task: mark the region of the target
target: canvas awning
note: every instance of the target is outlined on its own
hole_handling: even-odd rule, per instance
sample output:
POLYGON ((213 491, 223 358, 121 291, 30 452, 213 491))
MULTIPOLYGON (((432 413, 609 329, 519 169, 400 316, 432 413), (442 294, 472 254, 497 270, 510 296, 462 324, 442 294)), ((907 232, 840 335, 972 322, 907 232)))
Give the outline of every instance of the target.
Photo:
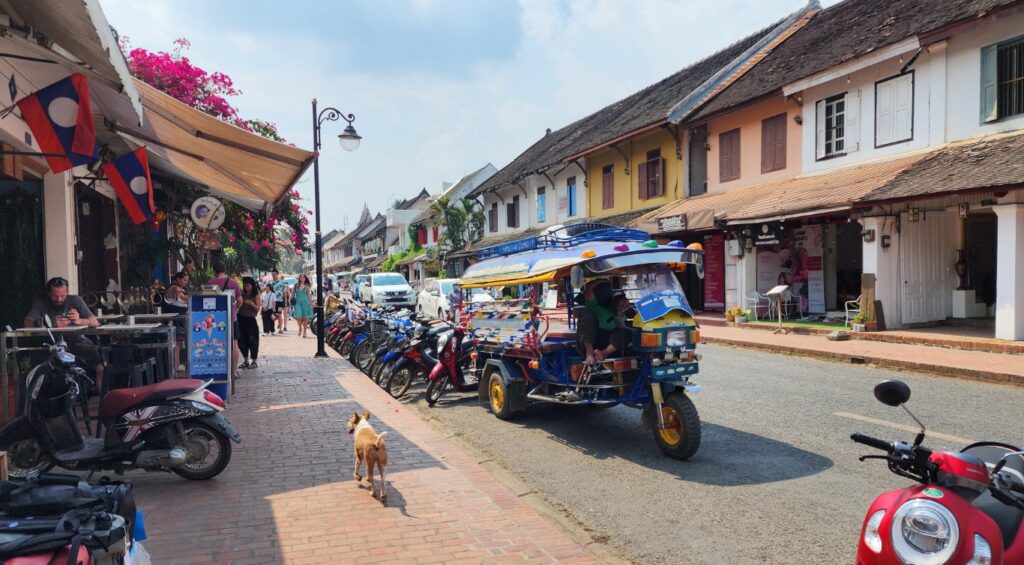
POLYGON ((123 104, 110 104, 114 117, 107 126, 134 144, 147 146, 152 165, 172 175, 203 185, 213 192, 254 210, 280 201, 312 163, 312 152, 268 139, 241 129, 195 109, 138 80, 134 81, 141 95, 144 111, 143 126, 133 126, 128 118, 130 110, 123 104))
POLYGON ((20 26, 30 26, 57 44, 54 49, 70 60, 77 60, 87 69, 105 81, 108 85, 122 92, 130 101, 135 114, 135 124, 144 118, 141 101, 115 37, 103 13, 98 0, 0 0, 0 8, 10 15, 14 24, 20 26))

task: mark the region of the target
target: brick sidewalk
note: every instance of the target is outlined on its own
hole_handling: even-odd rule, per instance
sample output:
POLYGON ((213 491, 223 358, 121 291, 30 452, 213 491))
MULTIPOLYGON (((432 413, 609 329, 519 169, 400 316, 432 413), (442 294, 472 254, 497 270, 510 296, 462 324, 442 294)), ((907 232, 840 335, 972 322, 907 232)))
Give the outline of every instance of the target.
POLYGON ((924 345, 858 340, 828 341, 823 335, 777 334, 761 329, 751 329, 703 325, 701 329, 701 336, 706 342, 753 348, 774 352, 791 353, 848 362, 852 360, 890 368, 916 370, 953 377, 1024 386, 1024 364, 1020 355, 975 351, 968 351, 924 345))
POLYGON ((155 563, 459 563, 550 562, 597 563, 598 559, 523 501, 429 425, 339 358, 314 360, 315 338, 276 337, 261 339, 266 358, 260 358, 261 369, 243 372, 227 414, 246 443, 235 447, 231 464, 223 474, 208 482, 190 482, 171 474, 130 474, 150 538, 145 543, 155 563), (355 410, 371 410, 371 422, 378 432, 387 430, 389 499, 384 507, 352 479, 353 443, 344 426, 355 410))

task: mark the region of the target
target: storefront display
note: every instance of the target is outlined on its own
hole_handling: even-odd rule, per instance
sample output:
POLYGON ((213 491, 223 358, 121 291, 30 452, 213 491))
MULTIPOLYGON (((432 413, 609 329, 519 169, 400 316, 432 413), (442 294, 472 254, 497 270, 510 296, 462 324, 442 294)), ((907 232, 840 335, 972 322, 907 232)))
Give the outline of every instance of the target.
POLYGON ((823 248, 824 232, 821 226, 809 226, 793 229, 781 229, 777 231, 779 245, 757 246, 757 291, 762 294, 778 285, 788 285, 796 302, 798 311, 804 313, 822 313, 826 312, 824 275, 823 268, 823 248))
POLYGON ((232 360, 232 330, 231 317, 233 294, 205 293, 190 295, 186 332, 188 337, 189 374, 191 378, 213 380, 210 390, 225 400, 229 400, 231 389, 230 379, 232 360))
POLYGON ((722 235, 705 236, 704 243, 704 300, 703 304, 704 310, 713 311, 725 310, 725 270, 724 239, 722 235))

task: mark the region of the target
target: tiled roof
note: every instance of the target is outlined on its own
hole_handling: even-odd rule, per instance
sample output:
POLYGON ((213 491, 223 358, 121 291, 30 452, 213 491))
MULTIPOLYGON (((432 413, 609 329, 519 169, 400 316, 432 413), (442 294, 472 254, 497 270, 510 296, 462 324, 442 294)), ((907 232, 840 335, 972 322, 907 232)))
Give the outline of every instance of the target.
POLYGON ((789 217, 850 208, 855 202, 885 185, 903 171, 927 157, 930 153, 919 153, 881 162, 861 164, 823 173, 800 176, 794 178, 681 199, 639 218, 633 225, 657 233, 659 219, 682 215, 686 217, 686 229, 691 231, 715 228, 715 221, 744 222, 779 217, 789 217))
POLYGON ((993 136, 951 144, 928 155, 903 171, 884 186, 861 199, 867 202, 891 200, 956 192, 960 191, 1024 185, 1024 133, 993 136))
POLYGON ((638 218, 648 213, 658 209, 657 207, 651 207, 600 217, 589 218, 583 221, 610 225, 620 227, 626 226, 638 218))
POLYGON ((666 120, 667 113, 682 99, 776 27, 776 23, 751 35, 691 65, 664 79, 541 138, 474 191, 475 195, 511 184, 524 177, 561 162, 567 158, 630 133, 666 120))
POLYGON ((785 85, 911 37, 937 30, 960 21, 979 17, 1001 7, 1020 2, 1016 0, 847 0, 819 12, 811 21, 770 53, 757 65, 707 104, 690 119, 696 120, 779 91, 785 85))

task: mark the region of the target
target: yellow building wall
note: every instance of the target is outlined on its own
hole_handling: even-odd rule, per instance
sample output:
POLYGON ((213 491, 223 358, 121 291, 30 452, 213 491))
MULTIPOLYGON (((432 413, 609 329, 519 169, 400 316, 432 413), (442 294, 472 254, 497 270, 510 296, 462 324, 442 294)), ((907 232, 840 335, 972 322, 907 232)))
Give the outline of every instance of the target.
POLYGON ((589 217, 596 218, 663 205, 682 197, 685 193, 685 186, 683 176, 683 163, 677 156, 677 146, 675 138, 669 132, 660 127, 659 129, 642 133, 617 143, 618 147, 630 158, 630 170, 628 176, 625 171, 625 162, 619 152, 613 149, 604 149, 586 156, 587 176, 587 209, 589 217), (646 161, 647 152, 659 148, 665 164, 664 196, 647 199, 639 199, 638 165, 646 161), (603 192, 602 169, 609 164, 613 165, 614 175, 614 207, 603 208, 603 192))
POLYGON ((708 142, 711 148, 708 153, 708 193, 721 192, 744 186, 789 178, 798 175, 801 169, 801 127, 815 127, 811 124, 798 125, 793 118, 801 113, 801 106, 795 102, 788 102, 783 96, 777 96, 759 103, 733 111, 708 123, 708 142), (761 156, 762 120, 783 113, 787 113, 786 122, 786 168, 761 174, 761 156), (740 127, 740 178, 720 183, 719 134, 740 127))

